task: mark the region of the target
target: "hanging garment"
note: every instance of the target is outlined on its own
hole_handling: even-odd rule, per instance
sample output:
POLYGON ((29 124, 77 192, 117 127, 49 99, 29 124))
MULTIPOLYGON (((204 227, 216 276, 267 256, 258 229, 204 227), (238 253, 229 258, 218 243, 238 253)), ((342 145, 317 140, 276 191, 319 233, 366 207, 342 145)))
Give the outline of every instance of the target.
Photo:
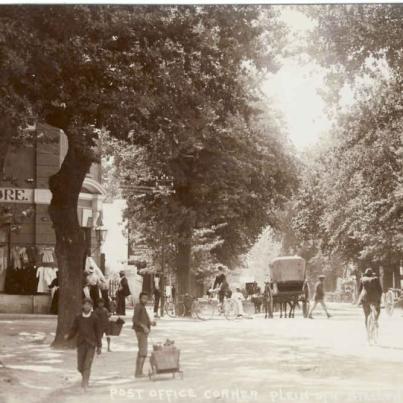
POLYGON ((51 267, 45 267, 44 274, 44 279, 48 287, 49 287, 53 280, 57 277, 56 272, 57 269, 55 269, 51 267))
POLYGON ((42 263, 54 263, 54 253, 53 248, 42 248, 41 252, 42 258, 42 263))
POLYGON ((87 257, 85 267, 86 281, 88 285, 94 286, 100 283, 101 282, 106 282, 106 280, 102 272, 92 257, 87 257))
POLYGON ((46 267, 41 266, 37 268, 36 276, 39 280, 38 281, 37 292, 40 293, 45 293, 49 292, 48 284, 46 282, 45 275, 46 267))
POLYGON ((18 252, 19 254, 20 261, 23 266, 29 263, 29 260, 27 252, 27 248, 23 247, 21 247, 18 252))
POLYGON ((11 267, 15 269, 18 269, 22 267, 19 253, 19 247, 15 247, 11 249, 11 267))

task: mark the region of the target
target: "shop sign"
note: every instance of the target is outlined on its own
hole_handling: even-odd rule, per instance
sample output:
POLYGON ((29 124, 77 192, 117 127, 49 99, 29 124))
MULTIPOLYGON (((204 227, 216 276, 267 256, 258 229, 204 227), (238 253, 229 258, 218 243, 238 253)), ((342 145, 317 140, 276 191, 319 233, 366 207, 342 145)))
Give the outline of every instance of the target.
POLYGON ((34 189, 8 188, 0 188, 0 203, 33 203, 34 199, 34 189))

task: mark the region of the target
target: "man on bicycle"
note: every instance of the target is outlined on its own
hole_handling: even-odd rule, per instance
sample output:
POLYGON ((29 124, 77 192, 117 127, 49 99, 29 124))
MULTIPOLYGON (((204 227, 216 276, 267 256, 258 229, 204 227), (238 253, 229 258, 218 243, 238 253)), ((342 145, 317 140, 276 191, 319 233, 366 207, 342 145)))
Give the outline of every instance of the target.
POLYGON ((366 328, 368 323, 368 318, 371 312, 371 305, 375 306, 376 316, 376 322, 378 325, 378 319, 380 314, 381 300, 383 291, 379 279, 371 268, 367 268, 364 275, 361 279, 359 289, 359 294, 358 305, 362 304, 363 309, 365 317, 365 322, 366 328))
POLYGON ((213 286, 213 290, 218 290, 218 296, 219 302, 222 307, 224 300, 225 297, 230 297, 231 292, 229 286, 229 285, 226 279, 224 266, 220 265, 218 268, 219 272, 215 279, 213 286))

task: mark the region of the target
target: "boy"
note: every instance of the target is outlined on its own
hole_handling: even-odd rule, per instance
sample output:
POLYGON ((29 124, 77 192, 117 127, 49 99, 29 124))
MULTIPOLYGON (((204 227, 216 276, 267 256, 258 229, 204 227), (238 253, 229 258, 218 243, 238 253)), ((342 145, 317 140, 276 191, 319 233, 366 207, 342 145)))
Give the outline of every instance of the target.
POLYGON ((109 328, 110 324, 109 322, 109 318, 111 315, 107 308, 105 307, 105 303, 103 299, 99 299, 97 308, 95 310, 96 315, 98 316, 101 335, 101 339, 105 333, 106 337, 107 343, 107 351, 111 353, 110 345, 111 339, 109 335, 109 328))
POLYGON ((235 301, 237 305, 238 311, 237 317, 241 317, 245 315, 242 301, 246 300, 241 292, 240 288, 236 288, 236 290, 233 294, 232 297, 235 301))
POLYGON ((85 392, 88 387, 89 379, 93 360, 96 350, 97 354, 101 354, 101 335, 98 316, 93 311, 93 304, 91 299, 86 298, 83 302, 82 309, 82 313, 77 315, 74 320, 72 327, 69 333, 64 337, 68 341, 77 335, 77 368, 82 376, 82 381, 81 385, 85 392))
POLYGON ((151 325, 155 326, 155 322, 152 322, 150 319, 146 309, 146 305, 148 301, 148 296, 146 292, 141 292, 139 298, 139 303, 136 304, 134 308, 133 323, 133 328, 136 334, 138 342, 138 351, 136 363, 135 377, 138 378, 144 377, 143 370, 144 363, 146 359, 148 350, 148 334, 149 336, 151 325))

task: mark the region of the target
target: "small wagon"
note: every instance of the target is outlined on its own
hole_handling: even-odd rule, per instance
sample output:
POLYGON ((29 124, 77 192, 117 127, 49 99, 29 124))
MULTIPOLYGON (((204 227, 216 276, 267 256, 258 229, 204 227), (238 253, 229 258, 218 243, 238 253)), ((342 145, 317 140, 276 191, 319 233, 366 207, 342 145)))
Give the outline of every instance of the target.
POLYGON ((150 359, 150 364, 151 368, 149 372, 149 376, 150 380, 155 380, 156 375, 171 374, 174 379, 177 373, 180 375, 181 379, 183 379, 183 372, 180 368, 180 350, 173 345, 154 345, 154 350, 151 354, 150 359))
POLYGON ((294 317, 295 306, 300 302, 302 303, 303 316, 307 318, 309 305, 309 291, 306 279, 305 259, 297 256, 291 256, 289 257, 280 257, 273 260, 270 265, 270 273, 273 304, 278 304, 280 307, 280 317, 282 317, 283 309, 285 309, 285 317, 287 317, 287 303, 290 307, 290 309, 288 317, 294 317))

